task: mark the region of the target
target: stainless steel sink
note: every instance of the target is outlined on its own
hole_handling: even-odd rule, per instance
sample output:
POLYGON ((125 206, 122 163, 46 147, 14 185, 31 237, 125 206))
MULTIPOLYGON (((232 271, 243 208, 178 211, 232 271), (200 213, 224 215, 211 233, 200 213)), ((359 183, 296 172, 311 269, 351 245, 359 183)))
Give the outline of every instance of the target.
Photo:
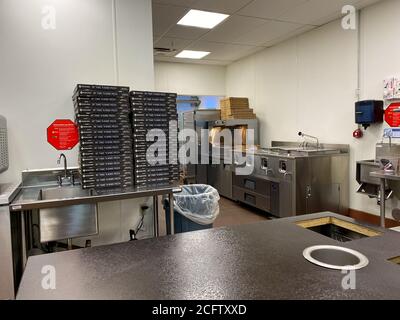
POLYGON ((299 155, 297 156, 306 155, 316 155, 333 154, 338 153, 341 151, 334 149, 323 148, 301 147, 271 147, 273 148, 268 148, 267 151, 284 155, 288 154, 291 155, 299 155))
POLYGON ((90 196, 94 194, 93 193, 92 190, 83 189, 79 186, 66 186, 62 187, 52 188, 41 189, 40 192, 39 196, 39 200, 58 200, 56 199, 62 200, 74 198, 90 196))
MULTIPOLYGON (((46 209, 42 209, 39 211, 40 223, 40 240, 42 243, 47 242, 93 235, 98 233, 97 208, 97 204, 83 204, 77 205, 64 206, 46 209)), ((68 199, 90 196, 93 192, 90 190, 84 190, 79 186, 64 186, 64 187, 40 189, 38 200, 58 200, 62 201, 68 199)))

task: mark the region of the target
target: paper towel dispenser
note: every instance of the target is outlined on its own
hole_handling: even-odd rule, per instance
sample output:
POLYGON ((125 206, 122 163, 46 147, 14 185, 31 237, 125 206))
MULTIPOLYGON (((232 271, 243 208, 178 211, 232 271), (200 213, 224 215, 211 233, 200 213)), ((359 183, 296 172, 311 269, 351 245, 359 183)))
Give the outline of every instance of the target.
POLYGON ((384 110, 383 109, 383 101, 377 100, 365 100, 356 102, 355 107, 355 122, 362 125, 365 129, 369 126, 374 123, 382 123, 383 121, 384 110))

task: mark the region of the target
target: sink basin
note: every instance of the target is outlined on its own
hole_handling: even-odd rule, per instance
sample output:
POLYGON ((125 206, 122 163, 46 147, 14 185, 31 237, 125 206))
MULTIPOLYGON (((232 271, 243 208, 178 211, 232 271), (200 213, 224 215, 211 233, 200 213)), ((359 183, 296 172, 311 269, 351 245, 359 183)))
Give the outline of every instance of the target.
POLYGON ((92 195, 92 191, 91 190, 83 189, 79 186, 64 186, 66 187, 62 187, 45 189, 40 190, 39 199, 40 200, 56 200, 58 199, 63 200, 72 198, 83 197, 91 196, 92 195))
MULTIPOLYGON (((78 205, 62 206, 53 208, 43 209, 39 210, 40 239, 41 243, 94 235, 98 233, 97 204, 80 204, 78 205)), ((39 200, 59 200, 61 203, 63 200, 91 196, 93 191, 83 189, 79 186, 65 186, 54 188, 42 189, 39 194, 39 200)))
POLYGON ((357 270, 365 267, 368 265, 369 261, 367 257, 361 253, 355 250, 348 248, 336 246, 326 245, 319 245, 306 248, 303 252, 303 257, 312 263, 322 267, 338 270, 357 270))
POLYGON ((283 155, 285 155, 289 154, 295 156, 320 155, 331 154, 340 153, 340 150, 323 148, 314 148, 308 147, 304 148, 300 147, 281 147, 277 146, 279 147, 273 147, 266 149, 265 149, 261 151, 264 152, 269 153, 267 152, 275 153, 283 155))

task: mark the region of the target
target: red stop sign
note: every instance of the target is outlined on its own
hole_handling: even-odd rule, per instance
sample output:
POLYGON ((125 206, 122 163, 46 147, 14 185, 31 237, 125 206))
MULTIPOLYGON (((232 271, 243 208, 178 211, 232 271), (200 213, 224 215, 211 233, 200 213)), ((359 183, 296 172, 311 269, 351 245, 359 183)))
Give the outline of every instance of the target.
POLYGON ((58 150, 69 150, 73 148, 79 142, 79 138, 78 129, 76 125, 73 121, 69 120, 63 120, 59 119, 54 121, 47 129, 47 139, 48 143, 58 150))
POLYGON ((400 103, 393 103, 389 105, 385 111, 385 120, 390 126, 391 127, 399 127, 400 125, 400 103))

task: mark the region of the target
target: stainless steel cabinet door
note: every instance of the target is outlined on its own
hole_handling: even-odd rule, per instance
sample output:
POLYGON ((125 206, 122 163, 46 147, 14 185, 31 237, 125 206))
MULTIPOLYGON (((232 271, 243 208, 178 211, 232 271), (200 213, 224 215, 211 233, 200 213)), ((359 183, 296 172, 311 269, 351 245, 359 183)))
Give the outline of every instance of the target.
POLYGON ((208 180, 209 184, 218 190, 219 194, 232 200, 232 170, 231 165, 217 164, 211 164, 208 169, 208 180))
POLYGON ((10 214, 8 206, 0 206, 0 300, 7 299, 14 299, 14 280, 13 261, 12 240, 10 214))
POLYGON ((295 215, 294 209, 295 203, 294 205, 293 192, 293 184, 291 180, 289 180, 293 177, 289 176, 288 176, 286 180, 280 181, 279 186, 279 216, 280 218, 289 217, 295 215))
POLYGON ((311 179, 310 184, 306 186, 306 208, 307 213, 313 213, 325 211, 331 211, 339 214, 340 202, 340 184, 334 182, 332 176, 332 161, 331 157, 319 157, 317 158, 311 158, 308 160, 311 174, 311 179))
POLYGON ((307 199, 307 213, 315 213, 319 212, 328 211, 336 213, 340 212, 340 184, 327 184, 323 185, 319 185, 313 185, 311 189, 311 195, 307 199))

